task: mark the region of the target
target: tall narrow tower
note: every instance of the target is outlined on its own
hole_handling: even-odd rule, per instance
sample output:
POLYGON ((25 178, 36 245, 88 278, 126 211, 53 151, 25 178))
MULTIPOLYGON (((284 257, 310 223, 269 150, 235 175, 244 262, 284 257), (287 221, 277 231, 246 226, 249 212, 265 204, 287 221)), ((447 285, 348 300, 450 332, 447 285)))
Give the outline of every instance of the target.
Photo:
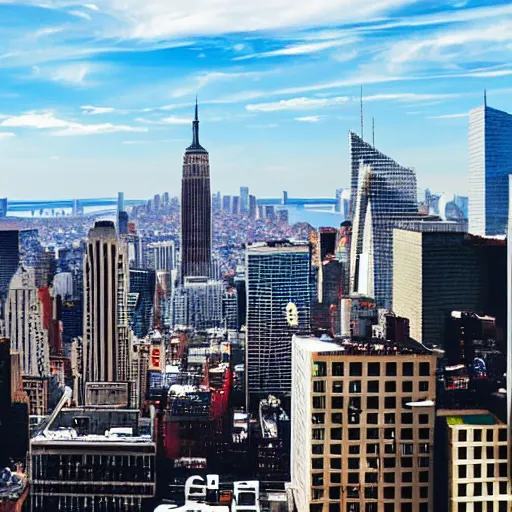
POLYGON ((211 276, 211 252, 212 234, 210 177, 208 152, 199 144, 199 131, 198 108, 196 99, 195 116, 193 123, 193 136, 192 143, 185 151, 183 166, 181 207, 181 280, 193 276, 211 276))

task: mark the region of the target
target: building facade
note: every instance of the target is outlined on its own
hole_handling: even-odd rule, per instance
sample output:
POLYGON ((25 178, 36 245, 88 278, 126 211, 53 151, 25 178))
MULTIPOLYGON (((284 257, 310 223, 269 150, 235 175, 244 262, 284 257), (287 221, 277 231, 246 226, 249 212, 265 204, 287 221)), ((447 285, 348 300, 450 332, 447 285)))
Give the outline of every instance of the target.
POLYGON ((293 344, 293 356, 291 485, 297 510, 315 512, 396 512, 400 511, 429 512, 433 509, 433 449, 436 356, 427 353, 418 346, 404 346, 382 342, 353 345, 334 341, 322 341, 318 338, 295 336, 293 344))
POLYGON ((12 278, 16 272, 20 261, 19 248, 19 231, 15 230, 0 230, 0 298, 3 302, 8 292, 10 283, 12 278))
POLYGON ((353 231, 351 247, 350 291, 365 294, 375 298, 379 307, 390 308, 392 287, 392 256, 392 230, 401 221, 418 217, 417 187, 415 172, 398 164, 393 160, 375 149, 355 134, 350 132, 350 143, 352 174, 352 182, 357 181, 354 198, 353 216, 353 231))
POLYGON ((482 236, 491 236, 505 234, 507 229, 509 176, 512 172, 512 115, 490 107, 484 102, 483 106, 470 111, 469 116, 469 231, 474 234, 482 236))
POLYGON ((181 258, 181 279, 191 276, 210 276, 211 272, 212 237, 211 198, 209 158, 208 152, 199 144, 199 129, 198 110, 196 102, 195 118, 193 122, 193 138, 192 143, 185 151, 183 166, 181 210, 181 242, 180 246, 181 258))
POLYGON ((148 244, 148 250, 150 254, 151 265, 154 270, 160 271, 164 270, 169 271, 173 270, 176 266, 176 253, 174 241, 166 241, 162 242, 156 242, 148 244))
POLYGON ((289 394, 291 390, 291 345, 293 333, 310 330, 312 289, 311 270, 311 253, 309 243, 284 241, 252 244, 248 246, 246 253, 247 334, 246 349, 246 390, 248 403, 251 395, 289 394))

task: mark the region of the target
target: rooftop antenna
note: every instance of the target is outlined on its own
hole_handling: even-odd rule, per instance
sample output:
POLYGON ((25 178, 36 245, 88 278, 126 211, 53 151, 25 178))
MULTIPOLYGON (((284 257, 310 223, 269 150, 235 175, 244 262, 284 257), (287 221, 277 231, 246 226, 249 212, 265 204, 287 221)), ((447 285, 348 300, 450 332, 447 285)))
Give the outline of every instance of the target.
POLYGON ((486 108, 487 104, 487 93, 485 88, 484 90, 484 105, 486 108))
POLYGON ((374 117, 372 117, 372 144, 375 149, 375 124, 374 117))
POLYGON ((364 134, 363 127, 364 129, 363 122, 363 87, 361 84, 360 95, 360 113, 361 133, 361 138, 364 139, 364 134))

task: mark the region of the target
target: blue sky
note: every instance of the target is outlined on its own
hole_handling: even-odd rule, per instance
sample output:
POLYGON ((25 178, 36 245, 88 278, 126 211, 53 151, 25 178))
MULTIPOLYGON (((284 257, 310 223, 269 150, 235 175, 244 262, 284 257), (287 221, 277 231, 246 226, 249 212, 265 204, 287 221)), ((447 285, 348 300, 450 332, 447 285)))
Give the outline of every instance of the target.
POLYGON ((467 193, 467 111, 481 104, 485 87, 490 106, 511 111, 512 3, 498 0, 314 0, 91 0, 91 4, 73 0, 0 0, 0 148, 2 176, 0 195, 15 198, 85 197, 109 195, 123 189, 128 197, 143 198, 165 190, 176 196, 179 192, 183 149, 189 144, 194 98, 199 94, 202 144, 210 151, 212 188, 230 194, 245 184, 258 196, 274 196, 286 189, 292 196, 334 195, 334 189, 349 185, 348 129, 359 131, 359 89, 363 84, 365 137, 371 141, 372 116, 375 120, 375 145, 404 165, 416 168, 420 189, 467 193))

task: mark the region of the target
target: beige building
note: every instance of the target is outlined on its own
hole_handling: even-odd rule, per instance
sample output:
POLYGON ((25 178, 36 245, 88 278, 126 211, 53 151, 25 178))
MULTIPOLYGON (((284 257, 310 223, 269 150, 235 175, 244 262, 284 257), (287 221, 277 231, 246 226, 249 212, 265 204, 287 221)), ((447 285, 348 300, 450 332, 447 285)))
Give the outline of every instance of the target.
POLYGON ((428 222, 404 223, 404 229, 395 229, 393 236, 393 289, 392 310, 399 316, 408 318, 410 322, 410 336, 421 343, 428 342, 439 344, 444 342, 446 321, 452 310, 479 312, 482 307, 481 285, 482 273, 480 267, 478 251, 474 247, 470 236, 461 232, 453 232, 458 229, 454 223, 428 222))
POLYGON ((511 485, 508 477, 507 426, 486 410, 469 411, 465 410, 439 410, 437 416, 446 416, 446 427, 448 431, 448 458, 449 485, 448 494, 449 503, 448 512, 508 512, 512 510, 512 504, 511 485))
POLYGON ((431 512, 433 504, 433 448, 436 357, 414 342, 405 346, 385 342, 352 344, 346 341, 324 341, 314 337, 297 337, 293 339, 292 356, 292 398, 291 485, 297 510, 304 512, 431 512))

